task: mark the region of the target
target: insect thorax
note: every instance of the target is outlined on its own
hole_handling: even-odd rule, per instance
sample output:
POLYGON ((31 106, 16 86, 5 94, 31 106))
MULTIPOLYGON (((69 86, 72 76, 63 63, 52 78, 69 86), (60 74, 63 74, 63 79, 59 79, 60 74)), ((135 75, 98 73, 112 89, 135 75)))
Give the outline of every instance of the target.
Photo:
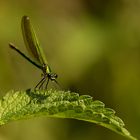
POLYGON ((55 73, 52 73, 52 72, 49 66, 45 64, 43 66, 43 72, 45 76, 49 78, 49 79, 53 81, 57 79, 56 78, 59 76, 55 73))

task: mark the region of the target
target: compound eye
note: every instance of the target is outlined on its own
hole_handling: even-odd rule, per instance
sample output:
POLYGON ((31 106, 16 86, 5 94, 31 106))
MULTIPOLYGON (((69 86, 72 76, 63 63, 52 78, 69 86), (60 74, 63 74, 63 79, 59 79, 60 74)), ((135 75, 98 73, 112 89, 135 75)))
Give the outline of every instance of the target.
POLYGON ((53 76, 56 78, 59 76, 56 74, 53 76))
POLYGON ((57 74, 51 74, 51 80, 54 80, 58 77, 57 74))

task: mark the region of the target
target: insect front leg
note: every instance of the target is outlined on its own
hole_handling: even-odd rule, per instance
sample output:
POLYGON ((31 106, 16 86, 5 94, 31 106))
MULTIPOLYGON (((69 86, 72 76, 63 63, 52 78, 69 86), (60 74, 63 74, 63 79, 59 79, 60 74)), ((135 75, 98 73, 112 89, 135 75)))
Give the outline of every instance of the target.
POLYGON ((46 90, 50 79, 48 77, 47 82, 45 88, 46 90))
POLYGON ((41 87, 44 83, 46 79, 46 77, 43 77, 35 87, 36 90, 38 86, 40 90, 41 87))

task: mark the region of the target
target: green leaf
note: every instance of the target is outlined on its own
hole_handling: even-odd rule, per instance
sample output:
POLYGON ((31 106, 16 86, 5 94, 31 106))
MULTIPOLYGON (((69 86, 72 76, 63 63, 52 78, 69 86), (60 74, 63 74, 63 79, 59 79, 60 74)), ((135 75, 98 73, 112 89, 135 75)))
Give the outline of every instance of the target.
POLYGON ((136 138, 132 137, 130 133, 124 128, 124 124, 122 120, 118 117, 115 115, 115 111, 112 109, 104 107, 106 106, 100 101, 96 100, 94 101, 91 96, 87 95, 80 95, 77 93, 72 92, 68 91, 67 92, 63 91, 59 91, 49 90, 40 91, 36 90, 37 91, 26 90, 28 91, 16 91, 18 92, 12 91, 8 92, 0 101, 0 125, 3 125, 11 121, 24 119, 31 118, 39 116, 43 116, 57 118, 72 118, 74 119, 86 121, 100 125, 105 127, 132 140, 136 140, 136 138))

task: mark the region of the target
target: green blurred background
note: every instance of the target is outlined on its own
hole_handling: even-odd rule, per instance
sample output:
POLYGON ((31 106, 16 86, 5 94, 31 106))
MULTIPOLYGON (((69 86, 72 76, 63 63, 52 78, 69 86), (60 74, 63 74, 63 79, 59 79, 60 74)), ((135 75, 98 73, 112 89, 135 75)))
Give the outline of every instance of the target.
MULTIPOLYGON (((27 53, 22 37, 20 25, 22 15, 28 15, 31 19, 45 53, 52 69, 59 75, 58 80, 65 90, 69 90, 84 94, 90 94, 95 99, 103 101, 107 107, 110 107, 116 110, 118 116, 122 118, 130 132, 139 139, 140 137, 140 109, 139 105, 140 97, 140 0, 89 0, 71 0, 67 1, 63 0, 19 0, 1 0, 0 3, 0 97, 4 96, 6 92, 12 89, 20 90, 24 90, 31 87, 34 87, 41 77, 41 72, 8 47, 8 43, 12 42, 17 45, 20 49, 27 53)), ((67 140, 101 140, 105 139, 110 140, 124 140, 125 138, 116 134, 109 130, 99 126, 85 122, 75 120, 61 119, 53 119, 43 117, 45 118, 37 118, 30 120, 26 120, 10 123, 4 126, 0 127, 0 140, 67 140)))

